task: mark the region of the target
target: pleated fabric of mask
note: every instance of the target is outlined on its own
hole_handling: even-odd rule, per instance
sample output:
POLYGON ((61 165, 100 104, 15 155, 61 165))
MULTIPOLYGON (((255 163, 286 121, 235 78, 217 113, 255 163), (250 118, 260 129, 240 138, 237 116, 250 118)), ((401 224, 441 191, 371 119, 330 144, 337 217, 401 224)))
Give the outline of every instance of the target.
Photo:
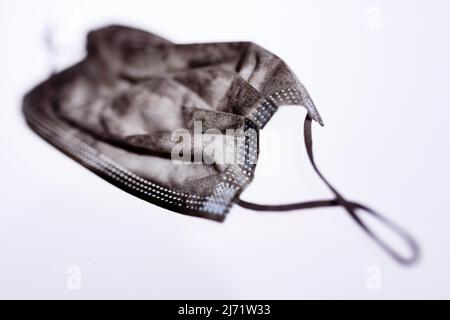
POLYGON ((400 263, 409 264, 417 260, 419 252, 417 244, 409 234, 370 208, 345 199, 319 172, 313 158, 312 149, 311 121, 324 124, 307 91, 284 61, 269 51, 251 42, 184 44, 175 44, 151 33, 123 26, 110 26, 90 32, 87 37, 87 55, 82 61, 44 81, 26 95, 23 102, 23 112, 27 122, 34 131, 57 148, 90 170, 121 189, 151 203, 175 212, 219 221, 223 221, 233 204, 257 211, 283 211, 332 206, 342 206, 358 224, 383 248, 400 263), (299 105, 307 109, 304 130, 306 147, 314 168, 336 197, 330 200, 270 206, 254 204, 239 199, 240 195, 253 179, 259 150, 259 133, 280 106, 299 105), (372 215, 401 236, 411 248, 411 255, 405 256, 397 252, 369 228, 358 215, 358 210, 372 215), (187 158, 184 149, 182 159, 174 160, 174 152, 187 135, 193 137, 192 149, 187 158), (231 142, 220 155, 211 145, 213 141, 231 142), (173 135, 181 130, 186 135, 173 135), (196 144, 199 134, 202 142, 196 144), (233 161, 223 161, 228 156, 233 161))

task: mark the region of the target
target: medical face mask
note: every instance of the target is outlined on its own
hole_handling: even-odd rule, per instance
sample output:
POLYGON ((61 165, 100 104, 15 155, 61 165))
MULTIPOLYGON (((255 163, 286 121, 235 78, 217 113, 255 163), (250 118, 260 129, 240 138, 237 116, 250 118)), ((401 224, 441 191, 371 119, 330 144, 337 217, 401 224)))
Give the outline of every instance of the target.
POLYGON ((175 44, 150 33, 122 26, 111 26, 90 32, 87 38, 87 56, 79 63, 59 73, 53 75, 26 95, 23 102, 23 112, 27 122, 34 131, 57 148, 96 174, 125 191, 146 201, 177 213, 223 221, 234 204, 257 211, 284 211, 333 206, 342 207, 367 234, 400 263, 408 264, 417 260, 419 250, 415 242, 405 231, 370 208, 344 198, 320 173, 313 159, 311 127, 313 121, 324 124, 307 91, 283 60, 252 42, 189 44, 175 44), (307 114, 304 124, 304 139, 309 158, 315 170, 334 195, 333 199, 283 205, 260 205, 240 200, 240 195, 253 179, 259 151, 259 133, 278 109, 286 105, 299 105, 306 108, 307 114), (372 215, 402 237, 411 249, 411 256, 402 256, 368 227, 358 215, 363 212, 372 215))

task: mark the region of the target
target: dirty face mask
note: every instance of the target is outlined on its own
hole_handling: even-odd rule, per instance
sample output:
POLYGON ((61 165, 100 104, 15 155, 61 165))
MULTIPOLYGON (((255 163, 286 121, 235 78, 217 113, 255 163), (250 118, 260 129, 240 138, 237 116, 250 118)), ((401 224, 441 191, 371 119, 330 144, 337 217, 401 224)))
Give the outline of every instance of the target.
POLYGON ((248 42, 192 44, 174 44, 160 37, 140 30, 119 26, 110 26, 89 33, 87 39, 87 55, 84 60, 41 83, 24 97, 23 112, 27 122, 34 131, 57 148, 96 174, 125 191, 151 203, 175 212, 223 222, 233 204, 256 211, 286 211, 324 207, 341 207, 379 245, 398 262, 405 264, 414 262, 418 256, 418 247, 412 237, 401 228, 370 208, 344 198, 320 173, 313 159, 311 127, 313 121, 324 124, 308 93, 290 69, 280 58, 256 44, 248 42), (259 133, 279 107, 285 105, 299 105, 306 108, 307 114, 304 124, 304 139, 308 155, 314 169, 334 195, 333 199, 283 205, 261 205, 240 200, 240 195, 253 180, 259 149, 259 133), (398 234, 411 249, 411 255, 405 256, 400 254, 364 223, 360 216, 364 211, 398 234))

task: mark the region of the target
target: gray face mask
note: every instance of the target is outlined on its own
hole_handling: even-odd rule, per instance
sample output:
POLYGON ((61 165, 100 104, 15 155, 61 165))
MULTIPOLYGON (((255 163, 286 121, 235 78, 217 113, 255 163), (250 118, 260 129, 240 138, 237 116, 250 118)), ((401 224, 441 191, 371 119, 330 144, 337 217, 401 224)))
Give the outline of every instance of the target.
POLYGON ((257 211, 283 211, 332 206, 340 206, 383 248, 396 260, 405 264, 414 262, 418 256, 418 246, 406 232, 368 207, 345 199, 319 172, 314 162, 312 151, 311 124, 313 120, 323 125, 321 118, 306 90, 286 64, 277 56, 257 45, 249 42, 178 45, 144 31, 118 26, 112 26, 89 32, 87 42, 87 57, 73 67, 52 76, 24 96, 23 111, 28 124, 39 135, 78 162, 114 185, 142 199, 172 211, 223 222, 233 203, 257 211), (240 195, 253 179, 259 150, 258 133, 282 105, 301 105, 307 109, 308 114, 305 120, 304 133, 307 151, 314 168, 333 193, 335 199, 273 206, 253 204, 239 199, 240 195), (401 236, 411 248, 411 255, 407 257, 400 255, 371 230, 359 217, 358 210, 372 215, 401 236))

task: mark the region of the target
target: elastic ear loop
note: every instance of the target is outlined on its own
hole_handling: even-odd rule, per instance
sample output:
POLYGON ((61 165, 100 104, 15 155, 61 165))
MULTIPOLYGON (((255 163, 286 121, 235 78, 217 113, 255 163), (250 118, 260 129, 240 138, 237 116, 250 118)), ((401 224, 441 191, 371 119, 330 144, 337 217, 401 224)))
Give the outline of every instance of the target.
POLYGON ((312 132, 311 125, 312 121, 309 115, 307 115, 304 124, 304 139, 309 159, 315 171, 321 179, 328 187, 336 197, 335 199, 313 201, 289 204, 277 205, 263 205, 252 203, 239 199, 237 204, 244 208, 259 211, 287 211, 325 207, 329 207, 340 206, 344 208, 351 217, 374 241, 394 259, 401 264, 406 265, 410 265, 416 262, 419 258, 420 254, 420 250, 418 245, 412 236, 406 231, 399 226, 371 208, 355 202, 346 200, 325 178, 319 170, 314 160, 312 145, 312 132), (407 257, 403 256, 394 249, 388 244, 363 222, 356 212, 358 209, 366 212, 378 220, 387 227, 398 234, 407 244, 411 250, 411 256, 407 257))

